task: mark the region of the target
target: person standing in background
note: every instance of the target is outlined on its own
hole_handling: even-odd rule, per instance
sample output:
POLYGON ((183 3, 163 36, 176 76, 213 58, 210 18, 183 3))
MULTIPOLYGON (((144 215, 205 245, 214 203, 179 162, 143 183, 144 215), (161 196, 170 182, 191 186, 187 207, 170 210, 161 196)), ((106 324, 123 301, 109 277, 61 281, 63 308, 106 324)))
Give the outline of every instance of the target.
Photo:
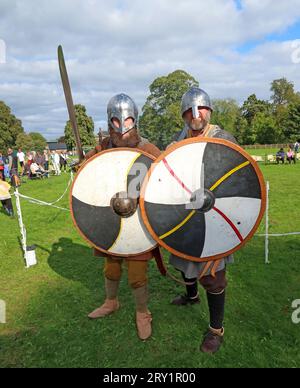
POLYGON ((4 181, 5 181, 4 168, 4 159, 2 154, 0 151, 0 179, 4 181))
POLYGON ((3 156, 4 166, 4 181, 6 178, 9 179, 9 160, 8 156, 3 156))
POLYGON ((47 176, 49 176, 49 151, 50 150, 46 149, 43 151, 44 159, 44 168, 47 173, 47 176))
POLYGON ((32 153, 28 152, 27 155, 27 163, 29 166, 30 168, 30 164, 31 165, 33 161, 33 157, 32 153))
POLYGON ((9 171, 10 177, 14 175, 18 175, 18 160, 17 153, 10 148, 8 148, 8 155, 9 167, 9 171))
POLYGON ((11 187, 4 179, 3 181, 2 171, 0 171, 0 200, 2 204, 4 210, 9 216, 13 217, 14 215, 13 205, 12 203, 11 196, 9 192, 9 191, 11 187))
POLYGON ((42 154, 39 152, 37 152, 34 162, 35 161, 38 165, 43 166, 44 166, 44 162, 45 162, 44 158, 44 154, 42 154))
POLYGON ((58 176, 61 174, 60 167, 60 159, 59 155, 56 151, 52 151, 51 156, 53 167, 54 167, 55 175, 58 176))
POLYGON ((62 172, 64 169, 65 174, 66 172, 67 162, 65 153, 62 150, 59 155, 60 161, 60 168, 62 172))
POLYGON ((19 148, 17 155, 18 159, 21 169, 21 176, 23 176, 24 172, 24 165, 25 159, 25 155, 21 148, 19 148))

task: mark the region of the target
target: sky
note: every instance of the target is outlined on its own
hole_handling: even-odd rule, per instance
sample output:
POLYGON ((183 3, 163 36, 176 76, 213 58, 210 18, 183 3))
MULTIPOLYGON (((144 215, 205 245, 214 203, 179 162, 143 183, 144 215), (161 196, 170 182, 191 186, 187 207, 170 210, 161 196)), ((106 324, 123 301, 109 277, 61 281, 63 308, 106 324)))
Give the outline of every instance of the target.
POLYGON ((275 79, 285 77, 295 84, 295 89, 300 91, 300 0, 279 1, 263 0, 151 0, 147 2, 140 0, 0 0, 0 99, 9 105, 16 116, 21 119, 26 132, 40 132, 49 140, 54 140, 63 135, 65 124, 68 116, 61 83, 57 59, 57 45, 62 44, 72 88, 74 102, 84 104, 95 123, 95 133, 101 127, 106 128, 106 105, 112 96, 121 92, 129 94, 136 102, 141 110, 149 93, 149 86, 157 77, 164 76, 178 69, 185 70, 199 81, 201 87, 213 98, 233 98, 240 104, 251 94, 256 93, 258 98, 270 99, 270 83, 275 79))

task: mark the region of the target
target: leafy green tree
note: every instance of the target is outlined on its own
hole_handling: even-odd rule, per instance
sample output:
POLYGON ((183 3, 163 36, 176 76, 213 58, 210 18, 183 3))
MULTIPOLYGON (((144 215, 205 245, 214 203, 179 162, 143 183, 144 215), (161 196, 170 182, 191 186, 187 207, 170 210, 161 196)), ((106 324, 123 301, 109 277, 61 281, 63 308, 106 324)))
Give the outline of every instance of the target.
POLYGON ((21 148, 24 151, 30 151, 34 150, 33 141, 32 137, 29 134, 25 133, 21 133, 17 136, 16 143, 16 147, 17 149, 21 148))
MULTIPOLYGON (((95 146, 96 141, 94 133, 94 123, 92 117, 87 115, 85 106, 80 104, 75 105, 75 110, 76 118, 81 140, 82 146, 95 146)), ((65 128, 65 142, 70 149, 75 148, 76 144, 71 125, 70 121, 67 121, 65 128)))
POLYGON ((17 147, 15 148, 22 148, 23 151, 38 151, 40 152, 44 150, 47 145, 46 139, 39 133, 33 132, 32 132, 28 134, 24 132, 25 133, 20 133, 17 138, 15 146, 17 147))
POLYGON ((39 133, 33 132, 29 133, 29 134, 32 140, 32 149, 36 151, 40 151, 40 152, 44 150, 47 145, 46 139, 39 133))
POLYGON ((233 134, 236 139, 240 145, 250 145, 255 143, 255 135, 252 130, 251 126, 248 123, 246 119, 242 116, 241 112, 240 110, 239 115, 238 115, 234 126, 234 130, 233 134))
POLYGON ((290 83, 286 78, 280 78, 282 79, 274 80, 271 84, 271 92, 273 93, 271 97, 271 100, 274 105, 286 105, 290 103, 294 102, 297 97, 295 92, 294 89, 294 85, 291 81, 290 83))
POLYGON ((273 112, 272 117, 275 119, 278 130, 278 135, 279 133, 278 140, 279 142, 283 142, 287 141, 285 133, 286 133, 286 123, 288 119, 289 107, 289 105, 278 105, 273 107, 273 112))
POLYGON ((150 141, 156 144, 159 148, 163 149, 172 141, 174 134, 183 128, 184 124, 181 115, 180 109, 181 99, 184 93, 193 86, 199 86, 198 82, 189 74, 182 70, 178 70, 168 75, 157 78, 150 86, 150 93, 142 110, 142 114, 140 118, 139 124, 141 135, 145 137, 150 141))
POLYGON ((214 124, 219 126, 223 129, 231 133, 235 133, 235 127, 237 119, 238 118, 240 109, 236 101, 232 99, 218 99, 213 101, 213 113, 211 121, 214 124))
POLYGON ((62 136, 58 138, 57 141, 59 143, 65 143, 65 136, 62 136))
POLYGON ((285 118, 283 121, 282 125, 283 129, 283 133, 286 140, 289 141, 293 142, 300 138, 300 101, 289 104, 286 114, 285 118))
POLYGON ((271 114, 271 105, 266 101, 257 99, 256 95, 252 93, 244 103, 242 106, 241 111, 242 115, 247 121, 250 127, 252 123, 257 113, 261 113, 263 112, 271 114))
POLYGON ((262 144, 273 144, 277 142, 279 137, 278 126, 277 126, 275 118, 264 112, 260 112, 262 113, 257 113, 252 123, 252 131, 255 136, 255 143, 262 144))
POLYGON ((285 77, 281 79, 275 80, 271 84, 271 91, 272 93, 271 100, 273 104, 273 117, 275 118, 278 129, 279 135, 278 141, 283 142, 294 140, 295 136, 300 132, 296 128, 299 123, 299 119, 297 111, 297 108, 300 104, 300 94, 295 92, 293 83, 288 81, 285 77))
POLYGON ((22 126, 21 120, 17 119, 11 112, 11 109, 2 101, 0 101, 0 150, 5 153, 8 147, 14 147, 16 142, 17 137, 20 133, 24 133, 24 129, 22 126))
POLYGON ((258 99, 255 94, 251 94, 248 98, 243 104, 241 108, 241 113, 242 119, 246 119, 247 125, 244 122, 242 138, 243 140, 242 142, 244 145, 249 144, 260 143, 264 144, 273 143, 282 139, 280 127, 277 123, 274 113, 274 105, 267 101, 258 99))

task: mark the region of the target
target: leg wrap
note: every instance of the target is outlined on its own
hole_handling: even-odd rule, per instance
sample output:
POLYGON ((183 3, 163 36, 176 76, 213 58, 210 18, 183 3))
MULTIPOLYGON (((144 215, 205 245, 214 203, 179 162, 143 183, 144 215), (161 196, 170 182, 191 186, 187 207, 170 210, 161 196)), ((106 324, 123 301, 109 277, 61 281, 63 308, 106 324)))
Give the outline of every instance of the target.
POLYGON ((184 273, 182 272, 181 271, 182 277, 185 283, 195 283, 191 285, 186 285, 186 289, 187 295, 189 298, 195 298, 198 294, 198 289, 197 278, 190 279, 186 278, 184 273))
POLYGON ((133 293, 135 298, 136 306, 136 311, 141 313, 145 313, 148 312, 147 304, 148 302, 148 290, 146 285, 142 286, 143 287, 133 289, 133 293))
POLYGON ((105 285, 106 295, 107 299, 112 300, 116 299, 118 295, 119 281, 119 280, 116 281, 105 278, 105 285))
POLYGON ((214 294, 207 292, 207 298, 209 307, 210 317, 210 326, 212 329, 219 330, 223 328, 224 315, 225 307, 225 290, 220 294, 214 294))

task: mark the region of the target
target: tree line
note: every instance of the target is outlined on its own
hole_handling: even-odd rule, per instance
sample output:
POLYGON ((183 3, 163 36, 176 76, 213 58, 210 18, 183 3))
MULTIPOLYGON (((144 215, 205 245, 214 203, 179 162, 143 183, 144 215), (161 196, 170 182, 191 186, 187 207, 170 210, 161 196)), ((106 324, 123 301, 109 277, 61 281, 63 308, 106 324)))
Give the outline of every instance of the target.
MULTIPOLYGON (((289 143, 294 142, 300 138, 300 93, 295 91, 293 83, 284 78, 272 81, 270 88, 271 95, 269 100, 259 100, 255 94, 250 95, 241 106, 233 99, 218 99, 212 100, 213 112, 211 123, 217 125, 233 134, 241 145, 289 143)), ((181 96, 192 86, 200 86, 196 79, 184 71, 178 70, 168 75, 157 78, 150 86, 150 93, 142 110, 142 115, 140 119, 140 130, 143 135, 163 149, 171 142, 175 133, 182 129, 184 125, 180 112, 181 96)))
MULTIPOLYGON (((234 99, 216 99, 212 101, 214 111, 211 122, 232 133, 241 145, 288 143, 294 142, 300 138, 300 93, 295 90, 294 84, 285 78, 281 78, 273 81, 270 86, 270 100, 259 100, 255 94, 250 95, 240 106, 234 99)), ((180 131, 184 125, 180 110, 181 99, 183 94, 192 86, 199 86, 199 82, 191 75, 182 70, 177 70, 167 75, 159 77, 153 81, 149 87, 149 94, 141 112, 139 126, 141 134, 163 150, 172 140, 176 132, 180 131)), ((15 117, 8 106, 0 100, 0 151, 4 151, 9 147, 40 151, 46 147, 46 139, 38 132, 25 133, 21 120, 15 117)), ((93 147, 96 143, 94 131, 94 121, 87 113, 85 105, 77 104, 75 108, 78 126, 83 147, 93 147)), ((66 143, 69 149, 76 147, 70 121, 67 121, 64 130, 64 136, 57 140, 66 143)))
POLYGON ((23 127, 20 119, 16 118, 14 114, 11 111, 10 107, 6 105, 3 101, 0 101, 0 152, 5 154, 8 148, 13 148, 17 149, 21 148, 26 151, 34 150, 38 151, 42 151, 47 146, 46 140, 40 133, 34 132, 26 133, 23 127))

